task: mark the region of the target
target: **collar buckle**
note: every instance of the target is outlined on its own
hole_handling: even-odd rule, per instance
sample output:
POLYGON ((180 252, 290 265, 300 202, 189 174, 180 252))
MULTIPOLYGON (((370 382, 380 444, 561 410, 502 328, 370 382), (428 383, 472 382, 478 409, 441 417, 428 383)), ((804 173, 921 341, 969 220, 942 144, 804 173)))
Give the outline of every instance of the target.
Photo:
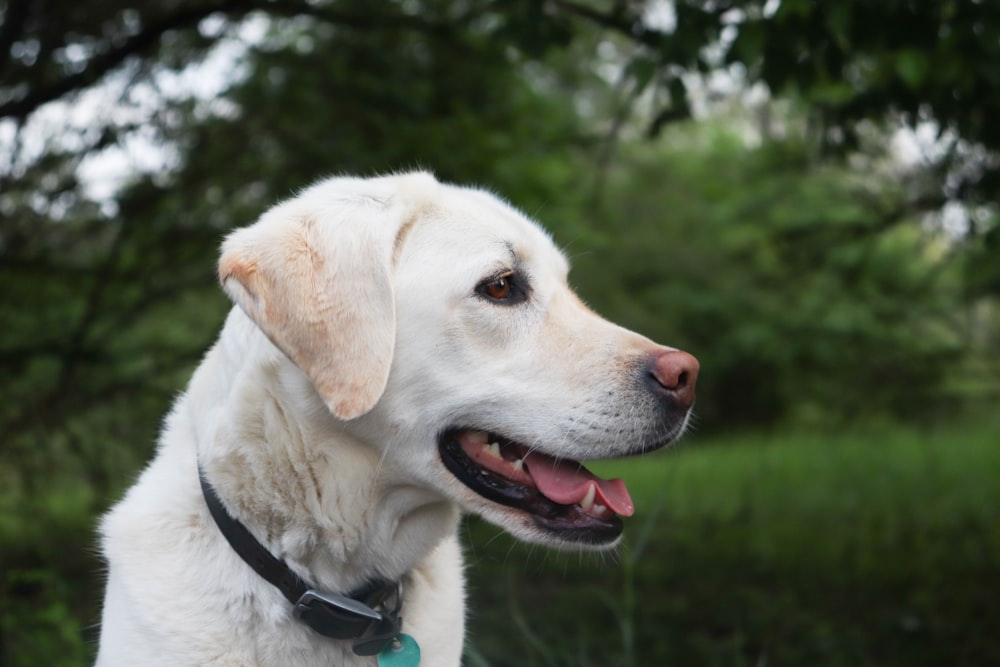
POLYGON ((341 594, 320 592, 311 589, 304 592, 294 606, 294 614, 318 633, 334 639, 352 639, 364 633, 370 625, 381 620, 383 615, 363 603, 341 594))
MULTIPOLYGON (((294 605, 294 615, 319 634, 334 639, 354 639, 353 650, 359 656, 377 655, 401 632, 402 620, 398 614, 401 606, 402 588, 398 583, 391 587, 395 593, 394 607, 381 612, 356 599, 343 595, 312 590, 307 590, 294 605)), ((381 599, 376 606, 383 604, 381 599)))

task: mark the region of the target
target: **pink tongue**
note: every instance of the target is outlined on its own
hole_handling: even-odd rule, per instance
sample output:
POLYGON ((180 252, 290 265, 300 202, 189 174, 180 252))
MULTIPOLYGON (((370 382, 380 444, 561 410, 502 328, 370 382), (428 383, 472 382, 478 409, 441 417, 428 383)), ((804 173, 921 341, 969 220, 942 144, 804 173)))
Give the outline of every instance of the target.
POLYGON ((599 478, 577 462, 557 460, 539 453, 529 453, 525 458, 529 472, 539 491, 549 499, 557 503, 566 505, 581 503, 592 483, 595 487, 594 503, 603 505, 619 515, 630 516, 634 513, 634 506, 622 479, 606 480, 599 478))

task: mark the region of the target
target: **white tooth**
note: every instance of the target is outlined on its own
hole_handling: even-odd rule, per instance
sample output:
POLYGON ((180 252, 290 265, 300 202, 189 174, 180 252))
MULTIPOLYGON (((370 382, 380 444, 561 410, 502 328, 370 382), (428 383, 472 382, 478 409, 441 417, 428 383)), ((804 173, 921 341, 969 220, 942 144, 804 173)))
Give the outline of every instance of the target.
POLYGON ((487 444, 484 448, 485 451, 495 458, 500 459, 502 458, 500 451, 500 447, 499 443, 495 442, 488 445, 487 444))
POLYGON ((514 461, 512 465, 515 470, 520 471, 522 470, 524 465, 524 461, 521 459, 519 459, 514 461))
POLYGON ((588 489, 586 494, 582 500, 580 504, 584 510, 590 510, 594 504, 596 486, 592 483, 588 485, 588 489))
POLYGON ((471 430, 466 432, 466 438, 470 443, 480 445, 484 444, 488 441, 488 436, 486 432, 480 431, 471 430))
POLYGON ((594 504, 593 508, 593 512, 597 515, 602 515, 606 513, 608 509, 604 505, 600 504, 594 504))

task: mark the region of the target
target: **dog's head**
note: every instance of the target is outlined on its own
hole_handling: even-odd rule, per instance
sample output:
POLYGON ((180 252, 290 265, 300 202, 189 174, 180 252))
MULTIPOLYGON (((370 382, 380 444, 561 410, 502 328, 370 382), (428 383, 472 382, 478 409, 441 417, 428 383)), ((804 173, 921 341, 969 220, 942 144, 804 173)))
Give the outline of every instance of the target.
POLYGON ((516 210, 486 192, 441 184, 425 173, 371 179, 331 179, 268 211, 256 224, 233 233, 224 244, 219 273, 225 289, 278 348, 305 373, 340 427, 382 451, 384 473, 440 493, 523 539, 565 546, 607 547, 616 542, 633 505, 622 482, 594 477, 578 461, 631 455, 655 450, 678 438, 685 429, 693 402, 698 363, 691 355, 658 345, 597 316, 574 295, 567 283, 568 263, 543 230, 516 210))

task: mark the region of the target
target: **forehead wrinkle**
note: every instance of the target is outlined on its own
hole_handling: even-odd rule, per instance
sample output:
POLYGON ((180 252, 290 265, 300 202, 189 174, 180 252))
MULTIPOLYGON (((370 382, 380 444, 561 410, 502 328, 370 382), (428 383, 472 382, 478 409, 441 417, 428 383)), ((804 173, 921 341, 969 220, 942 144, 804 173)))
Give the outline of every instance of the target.
POLYGON ((514 266, 516 266, 520 264, 519 256, 515 250, 513 244, 509 241, 503 241, 503 245, 511 256, 511 261, 514 266))
POLYGON ((503 249, 502 255, 507 255, 505 257, 498 253, 494 256, 494 260, 490 262, 499 269, 518 269, 523 263, 521 256, 517 252, 513 244, 507 240, 497 240, 488 247, 499 247, 503 249))

